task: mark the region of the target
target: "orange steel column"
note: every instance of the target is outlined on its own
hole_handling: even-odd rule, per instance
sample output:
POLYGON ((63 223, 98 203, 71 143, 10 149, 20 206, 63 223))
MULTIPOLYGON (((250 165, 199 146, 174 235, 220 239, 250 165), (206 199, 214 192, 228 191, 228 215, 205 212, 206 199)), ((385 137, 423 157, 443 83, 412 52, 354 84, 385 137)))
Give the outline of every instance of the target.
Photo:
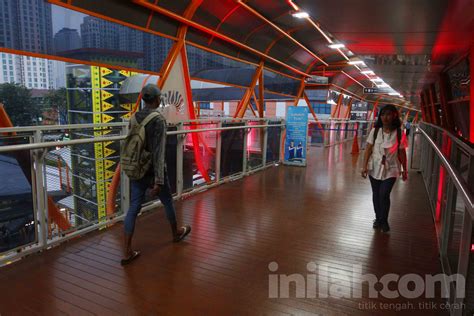
POLYGON ((262 71, 260 75, 259 82, 259 103, 256 104, 260 107, 258 107, 258 111, 260 118, 263 118, 264 116, 264 71, 262 71))
POLYGON ((418 122, 419 114, 421 112, 417 112, 414 118, 412 123, 417 123, 418 122))
POLYGON ((338 99, 337 104, 333 112, 332 114, 331 112, 331 118, 335 118, 336 113, 339 111, 339 108, 341 105, 343 97, 342 93, 341 93, 338 99))
POLYGON ((409 117, 411 111, 409 110, 408 109, 405 115, 404 120, 405 121, 407 121, 409 117))
MULTIPOLYGON (((343 98, 340 106, 338 109, 337 116, 337 118, 342 118, 340 117, 341 113, 341 110, 343 106, 343 98)), ((351 102, 352 98, 351 96, 348 103, 348 107, 351 102)))
MULTIPOLYGON (((13 125, 9 117, 4 108, 4 106, 1 102, 0 104, 0 127, 13 127, 13 125)), ((11 133, 12 135, 16 135, 15 131, 14 133, 11 133)), ((9 133, 3 133, 4 135, 9 133)))
POLYGON ((306 94, 307 93, 303 93, 304 100, 305 100, 310 111, 318 126, 321 129, 323 137, 324 137, 324 132, 323 127, 320 122, 310 103, 310 101, 306 94))
POLYGON ((376 100, 374 104, 373 108, 367 116, 367 120, 369 120, 372 116, 372 119, 376 119, 376 112, 378 108, 379 101, 381 97, 380 95, 376 100))
POLYGON ((346 119, 350 119, 350 116, 352 108, 352 104, 354 100, 352 97, 349 101, 346 112, 345 117, 346 119))
MULTIPOLYGON (((187 33, 188 25, 184 24, 179 27, 177 36, 178 40, 173 46, 164 63, 160 71, 161 75, 157 84, 160 89, 162 89, 165 83, 178 56, 185 44, 185 38, 187 33)), ((183 17, 187 19, 192 17, 197 9, 201 5, 203 0, 192 0, 191 4, 189 4, 184 13, 183 17)))
POLYGON ((305 87, 306 83, 304 77, 301 81, 300 87, 297 93, 297 95, 294 101, 294 106, 297 106, 298 103, 300 98, 302 97, 305 87))
MULTIPOLYGON (((260 107, 259 106, 259 101, 256 96, 255 92, 253 92, 253 98, 257 108, 257 112, 258 111, 260 107)), ((250 103, 250 108, 255 117, 259 117, 251 105, 250 103)))
POLYGON ((259 77, 263 69, 263 60, 259 65, 255 72, 250 85, 247 89, 242 99, 239 103, 237 107, 236 113, 234 114, 234 118, 238 117, 241 118, 243 117, 247 109, 248 103, 251 97, 259 77))
MULTIPOLYGON (((185 47, 185 38, 188 26, 184 24, 179 27, 178 34, 178 41, 174 43, 160 71, 160 76, 157 83, 158 87, 162 89, 167 79, 176 60, 185 47)), ((114 173, 111 184, 107 195, 106 208, 107 215, 112 215, 115 211, 116 208, 115 201, 120 181, 120 173, 121 171, 120 164, 117 164, 117 167, 114 173)), ((192 17, 197 9, 201 4, 203 0, 193 0, 186 9, 182 17, 188 18, 192 17)), ((141 96, 141 92, 138 97, 136 105, 132 112, 136 111, 140 102, 141 96)), ((150 77, 149 75, 142 84, 142 89, 150 77)), ((193 135, 193 143, 196 141, 194 132, 193 135)), ((189 80, 189 76, 185 76, 185 80, 189 80)), ((207 181, 207 173, 203 175, 207 181)), ((200 159, 196 158, 197 162, 200 159)))

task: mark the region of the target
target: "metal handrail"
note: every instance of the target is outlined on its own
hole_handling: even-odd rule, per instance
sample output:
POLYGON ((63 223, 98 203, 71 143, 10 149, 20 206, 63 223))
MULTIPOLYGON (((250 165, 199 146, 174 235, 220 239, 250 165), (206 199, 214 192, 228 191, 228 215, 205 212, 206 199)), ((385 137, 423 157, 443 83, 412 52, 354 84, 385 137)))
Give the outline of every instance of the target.
POLYGON ((222 117, 210 117, 208 118, 192 119, 179 121, 181 122, 179 123, 192 123, 213 122, 231 122, 238 121, 242 122, 259 121, 265 121, 270 122, 281 121, 284 119, 278 117, 272 118, 260 118, 256 117, 252 118, 244 118, 222 117))
POLYGON ((278 127, 282 127, 286 125, 284 124, 274 124, 270 125, 248 125, 244 126, 228 127, 215 128, 199 129, 195 129, 183 130, 173 131, 167 132, 167 135, 176 135, 192 133, 207 132, 213 131, 230 130, 242 129, 257 128, 278 127))
POLYGON ((471 147, 462 141, 460 139, 450 132, 436 125, 430 123, 423 122, 417 126, 421 126, 426 125, 438 130, 439 131, 447 134, 450 138, 453 141, 460 147, 468 154, 472 156, 474 156, 474 148, 471 147))
POLYGON ((458 172, 453 167, 443 154, 442 152, 436 144, 427 133, 420 125, 419 129, 422 135, 423 135, 434 150, 441 162, 444 166, 446 170, 449 174, 455 186, 460 193, 466 207, 470 213, 472 218, 474 216, 474 203, 473 205, 474 198, 472 192, 468 188, 468 186, 466 182, 458 172))
POLYGON ((32 150, 53 147, 61 147, 81 144, 101 142, 112 141, 119 141, 125 139, 125 136, 112 136, 108 137, 98 137, 82 139, 65 141, 40 142, 40 143, 25 144, 13 145, 0 146, 0 153, 5 152, 11 151, 28 150, 32 150))
MULTIPOLYGON (((97 128, 118 127, 122 127, 126 126, 129 122, 125 121, 124 122, 106 123, 75 124, 63 125, 48 125, 28 126, 14 127, 0 128, 0 133, 27 132, 43 131, 54 130, 69 130, 91 128, 97 128)), ((243 122, 250 121, 265 121, 269 122, 276 121, 282 121, 280 120, 271 120, 267 118, 263 119, 252 119, 230 118, 214 118, 210 119, 185 120, 180 123, 205 123, 233 121, 239 121, 243 122)), ((171 126, 175 126, 172 123, 171 126)))
MULTIPOLYGON (((53 147, 61 147, 81 144, 101 142, 112 141, 118 141, 123 140, 127 137, 124 135, 119 136, 98 137, 74 140, 51 142, 44 142, 29 144, 12 145, 0 146, 0 153, 5 152, 11 151, 26 150, 30 150, 46 148, 53 147)), ((193 129, 187 130, 171 131, 167 132, 167 135, 177 135, 193 133, 216 131, 230 130, 243 129, 260 128, 277 127, 282 127, 286 124, 273 124, 271 125, 250 125, 231 127, 226 127, 203 129, 193 129)), ((2 131, 0 128, 0 134, 2 131)))
POLYGON ((50 130, 63 130, 80 129, 89 128, 112 127, 123 127, 128 124, 125 122, 118 122, 114 123, 82 124, 60 125, 46 125, 32 126, 16 127, 0 128, 0 133, 24 132, 30 132, 50 130))

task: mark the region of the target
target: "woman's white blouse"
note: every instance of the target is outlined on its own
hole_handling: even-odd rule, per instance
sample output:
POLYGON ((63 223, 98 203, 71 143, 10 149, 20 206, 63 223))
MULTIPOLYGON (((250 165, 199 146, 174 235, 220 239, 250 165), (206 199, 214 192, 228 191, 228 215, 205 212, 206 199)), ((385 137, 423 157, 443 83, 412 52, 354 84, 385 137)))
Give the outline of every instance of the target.
MULTIPOLYGON (((366 142, 373 145, 373 151, 368 163, 368 174, 374 178, 380 180, 384 180, 393 177, 398 177, 401 172, 401 165, 398 157, 397 130, 394 130, 388 133, 384 132, 382 128, 379 129, 374 145, 374 138, 375 128, 373 128, 369 134, 366 142), (382 165, 382 160, 384 153, 386 156, 386 164, 382 165)), ((407 142, 406 135, 402 130, 402 135, 399 148, 403 149, 407 148, 407 142)))

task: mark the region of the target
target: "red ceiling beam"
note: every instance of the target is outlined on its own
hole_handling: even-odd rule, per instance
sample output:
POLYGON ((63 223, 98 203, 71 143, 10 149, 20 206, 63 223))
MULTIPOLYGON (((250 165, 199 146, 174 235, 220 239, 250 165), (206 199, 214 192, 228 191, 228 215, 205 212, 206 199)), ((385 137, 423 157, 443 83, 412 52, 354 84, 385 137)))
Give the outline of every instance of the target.
POLYGON ((148 2, 144 0, 133 0, 133 2, 147 8, 173 19, 181 23, 185 24, 210 35, 223 40, 232 44, 240 48, 243 48, 267 60, 271 61, 280 65, 300 75, 305 76, 309 76, 309 75, 276 59, 261 52, 251 47, 220 33, 213 30, 198 23, 183 17, 175 13, 161 7, 148 2))
MULTIPOLYGON (((215 30, 217 32, 227 19, 241 6, 238 4, 231 9, 221 20, 217 26, 215 30)), ((208 42, 208 46, 210 46, 214 38, 214 36, 212 36, 208 42)))
POLYGON ((253 14, 261 19, 271 26, 290 40, 309 54, 320 61, 323 64, 327 66, 328 64, 312 51, 298 41, 278 26, 266 18, 254 9, 247 4, 243 2, 240 0, 238 0, 238 3, 243 7, 253 14))

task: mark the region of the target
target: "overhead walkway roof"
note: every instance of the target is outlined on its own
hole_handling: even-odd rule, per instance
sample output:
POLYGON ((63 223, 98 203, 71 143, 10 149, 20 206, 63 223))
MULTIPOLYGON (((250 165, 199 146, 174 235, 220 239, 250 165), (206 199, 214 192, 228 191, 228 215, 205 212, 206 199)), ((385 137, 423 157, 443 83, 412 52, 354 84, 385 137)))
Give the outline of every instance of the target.
MULTIPOLYGON (((51 2, 173 39, 178 39, 180 25, 188 26, 186 41, 194 46, 256 65, 263 60, 267 69, 290 75, 298 79, 310 75, 323 75, 331 77, 331 83, 362 96, 364 87, 374 86, 367 75, 359 73, 361 69, 346 63, 363 56, 371 69, 397 91, 406 99, 384 96, 380 102, 419 105, 418 95, 423 88, 434 82, 440 71, 447 66, 460 54, 467 50, 471 42, 474 5, 471 1, 425 0, 413 1, 409 0, 381 2, 377 0, 357 1, 314 1, 310 0, 266 1, 257 0, 241 1, 225 0, 182 1, 166 0, 157 2, 144 0, 126 1, 104 0, 99 7, 92 1, 68 0, 49 0, 51 2), (302 19, 293 18, 292 13, 295 9, 307 11, 310 17, 302 19), (339 42, 345 43, 346 47, 335 50, 327 46, 339 42)), ((375 100, 379 96, 367 95, 368 100, 375 100)))

